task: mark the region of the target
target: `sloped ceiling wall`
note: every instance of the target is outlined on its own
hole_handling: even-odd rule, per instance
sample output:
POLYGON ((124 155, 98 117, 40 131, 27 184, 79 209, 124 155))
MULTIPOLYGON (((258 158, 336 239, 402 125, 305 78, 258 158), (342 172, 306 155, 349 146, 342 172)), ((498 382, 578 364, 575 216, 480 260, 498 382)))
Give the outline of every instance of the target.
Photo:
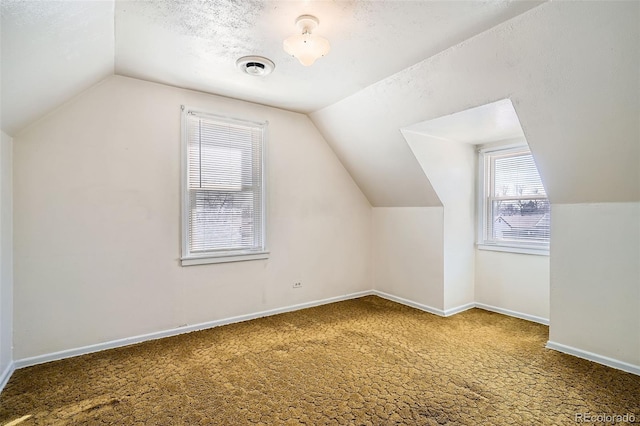
POLYGON ((114 1, 36 2, 2 1, 2 34, 1 48, 2 68, 1 119, 2 130, 12 135, 41 116, 100 81, 114 72, 114 1))
POLYGON ((441 203, 399 131, 406 126, 505 98, 511 99, 517 112, 526 137, 533 152, 552 203, 622 202, 640 200, 640 60, 639 2, 553 2, 547 3, 377 83, 335 104, 311 114, 313 120, 374 206, 433 206, 441 203))
POLYGON ((379 80, 539 5, 544 0, 424 1, 405 2, 344 0, 338 1, 280 0, 167 0, 147 1, 129 0, 69 1, 47 0, 1 0, 1 48, 2 95, 1 128, 12 136, 59 105, 111 74, 127 76, 268 105, 304 113, 325 107, 379 80), (295 18, 303 14, 313 14, 322 21, 317 33, 330 39, 333 46, 329 57, 319 61, 312 67, 304 67, 282 49, 282 40, 296 31, 295 18), (266 56, 275 62, 277 71, 265 78, 257 78, 241 73, 234 64, 239 57, 256 54, 266 56))
MULTIPOLYGON (((639 4, 635 2, 551 2, 546 3, 362 90, 347 98, 312 114, 312 118, 374 206, 438 206, 440 201, 400 133, 402 127, 508 97, 513 101, 553 203, 570 203, 638 200, 640 196, 639 138, 639 4)), ((29 7, 30 2, 2 1, 3 31, 22 33, 29 36, 2 40, 2 129, 11 134, 114 71, 114 2, 40 2, 37 15, 29 7), (60 43, 42 43, 53 38, 60 43)))

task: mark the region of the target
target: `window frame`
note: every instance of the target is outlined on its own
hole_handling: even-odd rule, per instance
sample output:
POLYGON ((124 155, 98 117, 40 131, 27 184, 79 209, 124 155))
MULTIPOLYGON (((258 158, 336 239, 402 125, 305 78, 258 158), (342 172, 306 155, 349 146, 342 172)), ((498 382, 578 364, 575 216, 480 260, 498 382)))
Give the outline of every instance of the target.
POLYGON ((181 110, 181 255, 180 260, 182 266, 233 262, 265 259, 269 258, 270 253, 268 249, 268 197, 267 164, 268 133, 267 131, 268 121, 261 122, 243 119, 212 113, 200 108, 194 108, 182 105, 181 110), (261 203, 262 217, 262 250, 218 250, 195 254, 190 252, 189 230, 189 218, 191 213, 189 191, 189 143, 187 119, 191 114, 223 122, 227 122, 253 126, 262 128, 262 148, 261 169, 262 191, 261 203))
MULTIPOLYGON (((492 203, 496 198, 492 192, 494 177, 492 171, 491 160, 495 161, 495 157, 499 155, 515 155, 519 153, 533 155, 526 141, 521 142, 499 145, 483 145, 478 150, 478 183, 477 206, 477 232, 476 247, 481 250, 487 250, 516 253, 548 256, 550 243, 537 243, 530 241, 509 240, 505 241, 492 239, 493 227, 493 218, 491 210, 492 203)), ((543 199, 548 201, 548 194, 544 196, 508 197, 514 199, 543 199)))

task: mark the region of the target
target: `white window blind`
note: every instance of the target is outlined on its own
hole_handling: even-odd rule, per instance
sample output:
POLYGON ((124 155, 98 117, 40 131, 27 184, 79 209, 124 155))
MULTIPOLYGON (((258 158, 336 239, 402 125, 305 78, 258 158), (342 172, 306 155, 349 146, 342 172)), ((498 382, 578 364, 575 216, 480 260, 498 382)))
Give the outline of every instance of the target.
POLYGON ((266 252, 265 209, 264 154, 266 124, 224 118, 187 109, 184 113, 183 120, 186 155, 186 168, 183 216, 184 239, 183 244, 183 260, 191 258, 213 257, 241 260, 243 255, 253 255, 266 252))
POLYGON ((481 152, 481 166, 484 175, 483 202, 480 244, 548 250, 550 235, 550 205, 533 157, 527 148, 515 148, 481 152))

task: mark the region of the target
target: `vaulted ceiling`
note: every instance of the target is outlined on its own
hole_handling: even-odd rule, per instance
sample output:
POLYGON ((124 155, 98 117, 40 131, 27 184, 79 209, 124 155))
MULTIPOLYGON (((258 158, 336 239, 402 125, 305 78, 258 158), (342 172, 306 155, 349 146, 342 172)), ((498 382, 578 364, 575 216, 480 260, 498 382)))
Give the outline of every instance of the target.
MULTIPOLYGON (((583 2, 559 2, 546 3, 380 81, 338 102, 309 115, 374 206, 436 206, 442 205, 400 130, 431 120, 504 99, 510 100, 535 159, 551 204, 565 204, 640 201, 640 32, 640 3, 599 1, 583 2)), ((456 123, 458 135, 448 133, 447 137, 466 142, 488 142, 483 126, 475 125, 470 130, 456 123)), ((507 133, 496 137, 513 137, 507 133)))
POLYGON ((150 1, 56 1, 2 0, 1 128, 7 133, 14 134, 52 109, 109 75, 117 74, 236 98, 306 113, 326 107, 378 81, 537 6, 541 1, 511 1, 497 0, 475 1, 303 1, 219 0, 206 2, 189 0, 150 1), (295 19, 301 14, 314 14, 321 22, 316 32, 331 41, 331 52, 311 67, 304 67, 282 50, 282 40, 296 32, 295 19), (235 65, 236 59, 246 55, 268 56, 277 66, 270 76, 256 78, 239 72, 235 65))
MULTIPOLYGON (((108 76, 117 74, 307 113, 373 206, 433 206, 442 204, 399 130, 416 124, 503 99, 510 99, 533 153, 552 204, 640 201, 640 46, 639 3, 622 1, 562 2, 492 0, 482 1, 285 1, 234 0, 100 1, 53 1, 1 0, 1 129, 13 136, 38 118, 108 76), (282 50, 282 40, 296 32, 295 19, 302 14, 314 14, 321 22, 316 32, 331 41, 331 53, 306 68, 282 50), (259 79, 239 72, 234 62, 244 55, 264 55, 275 62, 275 72, 259 79)), ((474 128, 463 131, 473 139, 474 128)))

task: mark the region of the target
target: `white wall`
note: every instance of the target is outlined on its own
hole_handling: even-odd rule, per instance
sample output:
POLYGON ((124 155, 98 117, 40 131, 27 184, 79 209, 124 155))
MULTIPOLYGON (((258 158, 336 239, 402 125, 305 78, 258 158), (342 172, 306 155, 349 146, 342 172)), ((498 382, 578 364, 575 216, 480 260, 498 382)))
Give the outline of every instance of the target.
POLYGON ((556 343, 622 361, 640 367, 640 203, 604 203, 600 204, 576 204, 552 205, 551 280, 550 342, 556 343))
POLYGON ((12 247, 13 229, 12 220, 13 216, 12 203, 12 139, 1 131, 0 150, 0 377, 12 362, 13 330, 13 256, 12 247))
POLYGON ((277 109, 116 76, 109 78, 17 135, 14 146, 15 268, 14 358, 18 359, 127 337, 371 289, 371 206, 307 116, 277 109), (180 240, 180 104, 247 119, 269 121, 268 176, 268 224, 270 260, 184 267, 179 266, 180 240), (294 280, 304 283, 301 289, 292 289, 294 280))
POLYGON ((479 250, 475 250, 476 208, 475 189, 477 185, 477 156, 474 145, 434 137, 403 128, 403 134, 444 206, 444 240, 442 256, 444 260, 444 310, 452 309, 475 301, 498 309, 548 320, 549 316, 549 257, 479 250))
POLYGON ((410 130, 405 128, 402 133, 442 203, 444 208, 443 224, 444 234, 443 246, 444 272, 444 310, 454 309, 474 301, 475 223, 475 174, 476 154, 472 145, 449 140, 444 140, 410 130))
POLYGON ((439 310, 444 310, 443 211, 442 207, 418 207, 414 208, 373 208, 373 285, 374 289, 439 310))
POLYGON ((549 256, 512 253, 484 250, 476 250, 475 275, 475 301, 492 307, 549 320, 549 303, 550 281, 549 256))
MULTIPOLYGON (((510 311, 515 315, 548 323, 549 318, 550 292, 550 256, 526 254, 476 249, 475 294, 476 302, 495 308, 501 311, 510 311)), ((482 145, 486 148, 503 146, 507 144, 527 142, 520 137, 482 145)))

